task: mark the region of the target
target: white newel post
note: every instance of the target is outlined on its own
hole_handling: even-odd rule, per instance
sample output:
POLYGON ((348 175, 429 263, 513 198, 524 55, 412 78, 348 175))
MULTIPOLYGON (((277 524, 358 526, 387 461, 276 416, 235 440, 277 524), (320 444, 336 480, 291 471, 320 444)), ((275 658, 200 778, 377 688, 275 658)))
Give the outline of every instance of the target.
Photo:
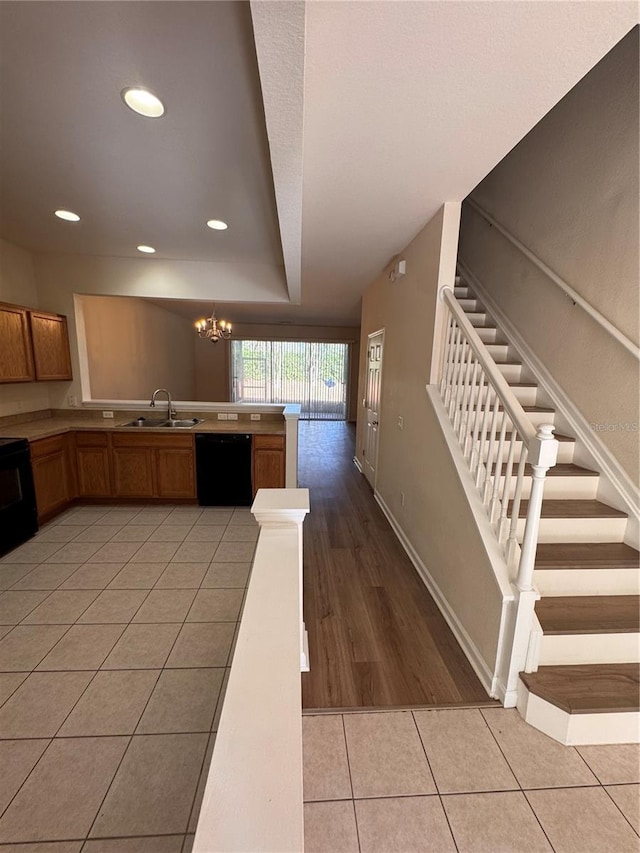
POLYGON ((517 592, 515 619, 511 657, 508 676, 507 693, 513 696, 517 688, 519 673, 525 670, 533 624, 535 602, 541 597, 533 585, 533 578, 545 480, 548 469, 557 463, 558 442, 553 435, 554 425, 539 425, 536 435, 529 448, 529 459, 532 466, 532 483, 517 575, 515 585, 517 592))
POLYGON ((284 407, 283 412, 283 417, 285 421, 285 486, 288 490, 297 488, 298 482, 298 430, 301 406, 298 404, 289 404, 284 407))
POLYGON ((250 510, 262 528, 277 528, 295 526, 297 530, 298 544, 299 587, 300 657, 300 671, 309 671, 309 661, 308 636, 304 621, 303 608, 303 543, 302 526, 305 518, 309 511, 309 489, 284 488, 286 489, 260 489, 250 510))

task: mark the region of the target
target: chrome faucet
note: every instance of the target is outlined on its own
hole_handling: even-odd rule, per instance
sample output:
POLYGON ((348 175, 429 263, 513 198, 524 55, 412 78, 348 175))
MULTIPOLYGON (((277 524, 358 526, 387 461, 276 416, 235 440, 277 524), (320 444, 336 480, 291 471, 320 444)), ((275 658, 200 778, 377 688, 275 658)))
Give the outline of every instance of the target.
POLYGON ((168 406, 167 415, 167 419, 170 420, 174 419, 176 416, 176 411, 173 409, 172 404, 170 393, 167 389, 160 388, 155 390, 152 395, 150 403, 150 407, 155 407, 156 402, 156 398, 158 394, 164 392, 167 396, 167 402, 168 406))

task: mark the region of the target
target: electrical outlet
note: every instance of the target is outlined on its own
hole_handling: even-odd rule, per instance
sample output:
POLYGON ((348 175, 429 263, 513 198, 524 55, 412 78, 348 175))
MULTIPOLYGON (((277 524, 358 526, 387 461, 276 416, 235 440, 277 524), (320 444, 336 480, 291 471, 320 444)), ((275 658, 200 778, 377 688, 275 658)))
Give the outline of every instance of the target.
POLYGON ((69 395, 68 398, 68 405, 71 407, 77 407, 78 403, 77 402, 77 396, 75 395, 69 395))
POLYGON ((404 507, 405 505, 405 496, 404 492, 401 492, 400 495, 400 501, 401 507, 404 507))
POLYGON ((104 411, 103 410, 102 415, 104 419, 113 419, 114 417, 114 412, 112 411, 104 411))
POLYGON ((399 415, 397 420, 397 424, 398 428, 402 430, 404 426, 404 421, 403 416, 399 415))
POLYGON ((228 415, 227 413, 219 412, 217 415, 217 419, 220 420, 228 420, 228 415))
POLYGON ((238 414, 236 413, 228 413, 227 415, 227 419, 230 420, 238 420, 238 414))
POLYGON ((250 420, 253 421, 260 421, 262 416, 258 413, 251 413, 250 416, 250 420))

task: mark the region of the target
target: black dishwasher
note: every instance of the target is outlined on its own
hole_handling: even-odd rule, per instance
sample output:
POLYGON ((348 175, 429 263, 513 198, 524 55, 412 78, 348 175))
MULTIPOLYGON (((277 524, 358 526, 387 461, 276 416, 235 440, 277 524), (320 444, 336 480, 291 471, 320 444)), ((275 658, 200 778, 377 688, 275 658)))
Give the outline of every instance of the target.
POLYGON ((250 434, 197 433, 195 437, 196 441, 196 465, 198 504, 205 506, 247 506, 251 504, 253 496, 252 483, 252 439, 250 434))

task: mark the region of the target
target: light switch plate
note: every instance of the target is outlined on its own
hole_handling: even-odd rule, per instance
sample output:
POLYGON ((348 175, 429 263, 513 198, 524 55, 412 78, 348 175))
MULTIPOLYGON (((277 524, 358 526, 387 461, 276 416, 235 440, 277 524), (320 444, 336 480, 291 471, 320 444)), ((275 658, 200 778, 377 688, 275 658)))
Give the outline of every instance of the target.
POLYGON ((113 419, 114 417, 114 412, 112 411, 103 411, 102 413, 103 419, 113 419))
POLYGON ((251 413, 250 416, 250 420, 253 421, 260 421, 262 416, 258 413, 251 413))
POLYGON ((238 414, 236 413, 228 413, 227 415, 227 419, 230 420, 238 420, 238 414))
POLYGON ((218 413, 217 418, 219 420, 228 420, 228 414, 226 413, 221 413, 218 413))

